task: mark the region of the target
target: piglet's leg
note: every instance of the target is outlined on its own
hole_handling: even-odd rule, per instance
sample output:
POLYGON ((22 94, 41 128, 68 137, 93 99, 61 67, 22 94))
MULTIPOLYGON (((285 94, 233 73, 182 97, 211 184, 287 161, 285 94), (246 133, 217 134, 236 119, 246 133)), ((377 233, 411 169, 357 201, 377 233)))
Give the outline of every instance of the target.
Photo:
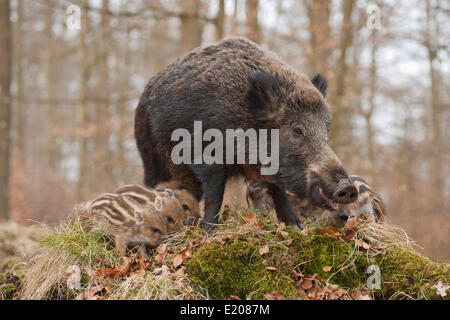
POLYGON ((118 252, 120 256, 124 256, 126 253, 126 245, 123 237, 119 235, 116 235, 115 238, 115 245, 116 249, 118 252))

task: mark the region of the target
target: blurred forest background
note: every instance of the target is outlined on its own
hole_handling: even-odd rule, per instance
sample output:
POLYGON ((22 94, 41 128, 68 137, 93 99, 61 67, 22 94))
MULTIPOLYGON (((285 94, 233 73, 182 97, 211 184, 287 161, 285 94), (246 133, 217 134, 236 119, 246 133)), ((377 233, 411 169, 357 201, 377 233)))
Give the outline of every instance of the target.
POLYGON ((33 221, 57 222, 68 214, 74 204, 127 183, 142 183, 143 170, 133 136, 134 109, 147 81, 171 61, 198 46, 209 44, 228 36, 243 35, 277 53, 297 69, 311 76, 317 72, 327 75, 330 85, 328 98, 333 118, 331 137, 332 145, 348 170, 365 178, 387 203, 388 222, 400 225, 422 246, 426 255, 437 260, 450 259, 450 139, 449 84, 450 2, 443 0, 382 1, 326 0, 210 0, 0 0, 0 217, 25 223, 33 221))

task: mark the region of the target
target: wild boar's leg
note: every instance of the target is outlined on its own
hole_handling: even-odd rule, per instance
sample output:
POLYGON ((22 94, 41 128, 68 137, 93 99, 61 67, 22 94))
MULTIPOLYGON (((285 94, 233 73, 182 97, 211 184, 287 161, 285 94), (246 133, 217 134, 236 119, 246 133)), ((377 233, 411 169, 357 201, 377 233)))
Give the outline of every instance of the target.
POLYGON ((227 177, 225 169, 223 166, 208 165, 206 166, 198 166, 194 167, 194 171, 198 180, 201 182, 202 186, 203 197, 205 201, 205 213, 203 221, 203 227, 208 231, 214 229, 214 224, 218 224, 219 213, 222 203, 225 186, 227 177))
POLYGON ((302 230, 305 228, 295 214, 291 206, 285 190, 281 187, 275 184, 268 184, 268 190, 271 195, 273 199, 278 219, 283 222, 284 222, 288 225, 292 225, 297 227, 302 230))

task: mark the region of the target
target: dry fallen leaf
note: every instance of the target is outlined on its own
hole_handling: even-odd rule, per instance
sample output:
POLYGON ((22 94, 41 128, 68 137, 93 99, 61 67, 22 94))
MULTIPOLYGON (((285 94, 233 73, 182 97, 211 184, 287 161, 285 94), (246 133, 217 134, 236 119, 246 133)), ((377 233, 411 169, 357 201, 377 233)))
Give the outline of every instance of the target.
POLYGON ((308 232, 308 228, 306 228, 300 232, 302 233, 302 234, 306 236, 307 236, 309 231, 308 232))
POLYGON ((115 268, 101 268, 96 271, 94 278, 102 278, 106 276, 118 277, 122 277, 127 275, 130 270, 132 264, 132 260, 131 259, 127 257, 123 257, 123 261, 120 265, 115 268))
POLYGON ((295 271, 297 270, 292 270, 292 272, 294 276, 294 277, 296 280, 304 277, 304 275, 300 272, 295 271))
POLYGON ((285 298, 283 294, 279 291, 276 291, 271 294, 268 294, 264 295, 264 298, 267 300, 284 300, 285 298))
POLYGON ((256 221, 256 216, 253 214, 250 214, 243 216, 243 219, 249 224, 250 224, 256 221))
POLYGON ((261 256, 265 254, 269 253, 270 250, 269 249, 268 245, 266 245, 262 247, 259 250, 259 252, 261 256))
POLYGON ((332 237, 339 237, 341 235, 335 228, 326 226, 320 233, 322 235, 328 235, 332 237))
POLYGON ((102 297, 96 296, 96 294, 104 289, 105 288, 101 285, 97 285, 99 286, 93 286, 89 288, 83 292, 78 295, 75 299, 76 300, 97 300, 102 297))
POLYGON ((171 273, 169 269, 166 265, 163 265, 162 267, 154 269, 153 272, 157 277, 158 278, 164 278, 166 277, 171 273))
POLYGON ((191 258, 193 253, 193 249, 191 248, 186 248, 184 249, 180 252, 183 256, 184 260, 185 259, 191 258))
POLYGON ((176 275, 183 276, 185 273, 186 267, 184 266, 182 267, 175 272, 176 275))
POLYGON ((172 261, 173 267, 175 267, 175 268, 179 266, 183 263, 184 259, 183 260, 183 255, 180 253, 179 255, 178 253, 172 261))
POLYGON ((229 297, 229 300, 241 300, 240 297, 232 295, 229 297))
POLYGON ((332 268, 332 266, 326 266, 321 269, 325 272, 329 272, 332 268))
POLYGON ((349 229, 355 229, 357 225, 357 218, 354 216, 353 216, 348 219, 346 224, 345 227, 349 229))
POLYGON ((345 235, 343 236, 343 240, 347 241, 353 239, 356 234, 356 231, 353 229, 347 229, 345 235))
POLYGON ((166 244, 162 243, 164 244, 159 245, 156 249, 157 252, 162 255, 166 254, 168 250, 168 248, 167 244, 166 244))
POLYGON ((155 258, 155 260, 156 264, 161 265, 163 263, 164 259, 164 255, 163 255, 159 253, 158 253, 155 258))
POLYGON ((336 293, 338 297, 341 297, 345 295, 346 293, 347 295, 347 290, 343 289, 339 289, 336 293))
POLYGON ((355 290, 351 296, 353 300, 371 300, 370 296, 368 295, 363 295, 360 290, 355 290))
POLYGON ((278 231, 277 234, 278 235, 284 238, 287 238, 289 235, 289 233, 285 231, 278 231))
POLYGON ((302 289, 306 290, 311 288, 313 287, 313 283, 311 279, 307 278, 304 278, 301 284, 302 289))
POLYGON ((363 248, 367 250, 370 248, 370 245, 362 240, 358 239, 357 238, 356 242, 358 246, 363 248))

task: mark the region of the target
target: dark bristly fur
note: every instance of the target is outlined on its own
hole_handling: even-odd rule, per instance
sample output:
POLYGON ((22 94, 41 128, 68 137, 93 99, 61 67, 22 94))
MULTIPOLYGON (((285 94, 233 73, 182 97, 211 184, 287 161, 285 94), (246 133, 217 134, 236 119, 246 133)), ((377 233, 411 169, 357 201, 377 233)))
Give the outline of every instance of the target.
POLYGON ((197 198, 203 196, 205 203, 205 227, 217 223, 226 181, 231 175, 244 174, 247 178, 267 184, 273 198, 279 219, 289 224, 303 227, 291 207, 286 195, 287 190, 301 197, 308 197, 318 206, 326 206, 335 203, 351 203, 357 198, 356 190, 350 183, 348 175, 329 145, 327 132, 330 121, 325 97, 326 91, 326 79, 321 75, 316 75, 312 82, 304 75, 298 72, 284 62, 279 57, 244 38, 231 38, 206 47, 196 49, 165 68, 149 81, 140 99, 135 115, 135 135, 138 148, 144 164, 145 184, 151 188, 166 180, 177 180, 197 198), (187 164, 175 165, 171 159, 171 151, 176 142, 170 140, 174 129, 183 128, 193 133, 194 121, 202 121, 203 130, 214 128, 224 133, 226 129, 236 129, 263 128, 280 130, 280 167, 277 174, 270 176, 260 176, 260 165, 193 165, 187 164))

